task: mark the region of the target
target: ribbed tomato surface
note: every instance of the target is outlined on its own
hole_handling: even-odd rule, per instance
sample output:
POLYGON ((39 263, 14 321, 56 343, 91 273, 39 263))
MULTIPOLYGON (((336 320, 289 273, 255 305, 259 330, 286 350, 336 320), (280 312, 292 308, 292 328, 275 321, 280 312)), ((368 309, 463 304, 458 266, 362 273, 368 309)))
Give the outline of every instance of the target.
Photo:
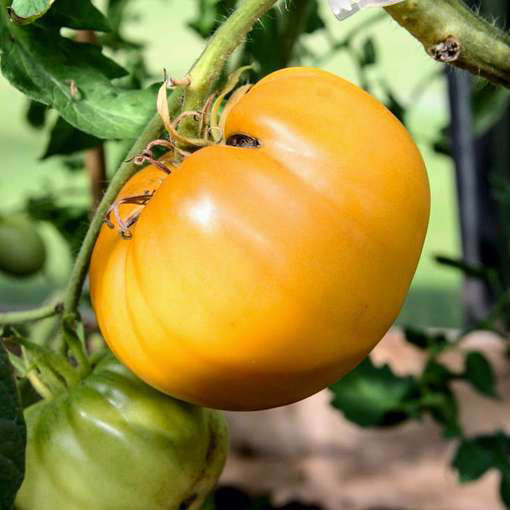
MULTIPOLYGON (((416 146, 405 128, 381 103, 357 87, 333 74, 310 68, 291 68, 269 75, 254 86, 228 114, 225 137, 242 134, 259 140, 258 149, 220 145, 202 149, 189 156, 170 177, 152 166, 134 176, 121 192, 121 197, 158 189, 133 228, 132 240, 124 240, 114 231, 104 226, 94 252, 90 273, 92 297, 102 332, 113 351, 132 370, 151 385, 182 399, 210 407, 239 410, 261 409, 290 403, 311 395, 341 377, 363 359, 393 323, 406 297, 421 252, 429 216, 429 188, 424 164, 416 146)), ((122 206, 123 215, 140 206, 122 206)))

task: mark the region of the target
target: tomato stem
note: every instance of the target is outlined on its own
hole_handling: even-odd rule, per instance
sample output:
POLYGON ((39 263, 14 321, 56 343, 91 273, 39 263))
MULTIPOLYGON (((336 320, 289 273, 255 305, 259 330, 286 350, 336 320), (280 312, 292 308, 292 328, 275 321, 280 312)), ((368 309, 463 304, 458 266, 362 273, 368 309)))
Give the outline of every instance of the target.
POLYGON ((62 304, 52 304, 46 305, 34 309, 15 312, 0 313, 0 326, 5 325, 13 325, 20 324, 32 321, 37 321, 54 316, 62 312, 62 304))
MULTIPOLYGON (((183 107, 183 111, 193 111, 200 110, 210 95, 212 88, 224 67, 226 61, 231 54, 242 42, 247 34, 252 28, 258 19, 262 16, 275 4, 277 0, 244 0, 223 25, 221 25, 213 36, 203 53, 193 66, 189 74, 190 84, 187 88, 183 107)), ((196 135, 198 126, 194 122, 183 122, 181 133, 185 136, 191 137, 196 135)))
POLYGON ((457 67, 465 69, 478 76, 482 76, 493 82, 510 88, 510 35, 501 30, 476 14, 462 2, 458 0, 410 0, 385 8, 388 13, 423 44, 428 54, 438 61, 451 64, 457 67))

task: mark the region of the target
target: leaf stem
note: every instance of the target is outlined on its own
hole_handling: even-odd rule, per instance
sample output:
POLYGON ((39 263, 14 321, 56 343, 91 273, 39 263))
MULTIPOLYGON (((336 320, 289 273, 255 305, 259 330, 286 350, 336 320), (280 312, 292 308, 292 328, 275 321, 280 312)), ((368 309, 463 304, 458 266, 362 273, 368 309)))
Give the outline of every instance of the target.
POLYGON ((13 325, 40 320, 59 314, 62 308, 61 304, 52 304, 46 305, 34 309, 15 312, 0 313, 0 326, 5 325, 13 325))
POLYGON ((421 42, 430 56, 436 60, 467 70, 476 75, 481 76, 495 83, 510 88, 510 35, 493 25, 476 14, 460 0, 409 0, 386 8, 387 12, 402 26, 421 42))

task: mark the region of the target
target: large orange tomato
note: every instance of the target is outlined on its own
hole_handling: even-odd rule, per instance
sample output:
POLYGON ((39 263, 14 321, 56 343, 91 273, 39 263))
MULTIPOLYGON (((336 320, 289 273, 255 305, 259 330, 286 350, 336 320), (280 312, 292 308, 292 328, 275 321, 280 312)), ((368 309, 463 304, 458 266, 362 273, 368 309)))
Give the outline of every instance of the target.
MULTIPOLYGON (((104 226, 95 248, 90 273, 92 297, 102 332, 115 354, 144 381, 176 397, 209 407, 237 410, 254 410, 291 403, 317 392, 355 367, 379 341, 395 319, 403 303, 420 255, 429 217, 429 187, 423 161, 407 130, 381 103, 357 87, 328 72, 307 68, 291 68, 274 73, 257 83, 228 114, 224 136, 239 143, 242 134, 259 140, 259 147, 219 145, 201 149, 189 156, 170 177, 152 166, 135 175, 121 192, 121 197, 157 190, 141 213, 129 241, 104 226)), ((142 206, 125 205, 121 212, 125 215, 142 206)))

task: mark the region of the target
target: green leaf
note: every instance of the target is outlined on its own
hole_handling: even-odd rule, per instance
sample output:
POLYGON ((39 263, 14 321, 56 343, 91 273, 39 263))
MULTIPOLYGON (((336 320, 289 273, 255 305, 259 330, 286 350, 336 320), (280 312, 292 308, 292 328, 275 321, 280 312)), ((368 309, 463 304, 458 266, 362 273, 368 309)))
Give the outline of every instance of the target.
POLYGON ((404 332, 406 340, 413 345, 423 350, 427 350, 433 354, 437 354, 444 350, 449 344, 448 340, 444 334, 430 334, 424 331, 409 326, 404 328, 404 332))
POLYGON ((3 346, 0 342, 0 463, 0 510, 10 510, 14 502, 15 496, 23 480, 25 464, 26 429, 13 372, 8 360, 8 356, 3 346))
POLYGON ((370 358, 366 358, 357 368, 329 388, 333 393, 332 405, 341 410, 347 419, 363 427, 381 427, 394 425, 402 422, 412 417, 409 411, 408 402, 416 397, 417 389, 415 381, 412 377, 398 377, 393 373, 388 365, 377 367, 372 364, 370 358))
POLYGON ((464 376, 476 390, 485 395, 491 397, 497 397, 496 386, 496 379, 491 364, 481 352, 475 352, 467 353, 465 364, 465 371, 464 376))
POLYGON ((48 11, 55 0, 13 0, 10 9, 11 18, 15 23, 22 24, 28 24, 33 22, 42 16, 48 11))
POLYGON ((377 53, 375 44, 373 38, 369 37, 364 42, 362 47, 362 51, 360 59, 360 66, 369 66, 375 64, 377 61, 377 53))
POLYGON ((428 359, 421 377, 422 382, 426 384, 430 388, 437 390, 441 390, 448 388, 448 384, 457 377, 455 373, 450 370, 449 368, 433 359, 428 359))
POLYGON ((59 116, 51 131, 49 141, 46 149, 41 159, 45 159, 57 155, 68 155, 98 146, 102 141, 98 138, 83 132, 75 128, 59 116))
POLYGON ((40 129, 44 126, 46 119, 46 114, 48 110, 47 106, 41 103, 34 101, 29 101, 29 105, 25 117, 30 126, 36 129, 40 129))
POLYGON ((128 7, 132 0, 108 0, 106 8, 106 16, 111 27, 111 31, 101 37, 101 43, 116 50, 122 49, 125 50, 134 50, 138 51, 143 49, 143 44, 133 41, 127 40, 121 32, 125 21, 129 16, 129 11, 128 7))
POLYGON ((110 32, 112 28, 107 18, 94 6, 90 0, 56 0, 55 4, 48 12, 44 18, 44 23, 48 26, 66 27, 79 30, 91 30, 103 32, 110 32))
MULTIPOLYGON (((489 469, 494 468, 501 472, 506 484, 510 475, 510 436, 500 431, 493 434, 479 436, 469 439, 464 439, 459 446, 455 456, 452 462, 452 466, 458 471, 460 482, 466 482, 476 480, 485 474, 489 469)), ((505 484, 505 498, 507 494, 508 487, 505 484)))
POLYGON ((459 479, 461 483, 471 482, 478 479, 486 473, 494 464, 494 458, 492 452, 478 444, 476 440, 465 439, 460 443, 452 462, 452 467, 458 471, 459 479))
POLYGON ((405 123, 406 107, 402 103, 396 96, 393 92, 388 84, 383 80, 380 83, 386 95, 385 105, 404 125, 405 123))
POLYGON ((462 435, 462 429, 458 420, 459 409, 457 401, 450 387, 450 382, 459 377, 444 365, 433 359, 429 359, 420 378, 420 385, 422 389, 421 405, 423 411, 428 411, 434 419, 443 426, 443 434, 445 438, 450 438, 457 437, 462 435))
POLYGON ((436 256, 435 258, 436 262, 442 265, 457 269, 461 271, 466 276, 485 280, 489 280, 491 277, 491 269, 483 266, 471 264, 467 262, 460 259, 453 258, 445 256, 436 256))
POLYGON ((1 63, 1 71, 11 84, 33 99, 56 109, 68 123, 85 132, 100 138, 111 139, 135 138, 155 111, 157 86, 143 90, 126 90, 113 85, 112 80, 123 76, 127 73, 111 60, 102 55, 100 48, 89 44, 77 43, 61 36, 58 30, 33 25, 22 27, 10 23, 5 12, 0 12, 0 44, 3 51, 1 63))
MULTIPOLYGON (((317 0, 309 0, 309 6, 308 17, 306 26, 305 33, 309 34, 319 30, 323 30, 326 26, 320 14, 320 6, 317 0)), ((292 5, 289 7, 292 8, 292 5)))

